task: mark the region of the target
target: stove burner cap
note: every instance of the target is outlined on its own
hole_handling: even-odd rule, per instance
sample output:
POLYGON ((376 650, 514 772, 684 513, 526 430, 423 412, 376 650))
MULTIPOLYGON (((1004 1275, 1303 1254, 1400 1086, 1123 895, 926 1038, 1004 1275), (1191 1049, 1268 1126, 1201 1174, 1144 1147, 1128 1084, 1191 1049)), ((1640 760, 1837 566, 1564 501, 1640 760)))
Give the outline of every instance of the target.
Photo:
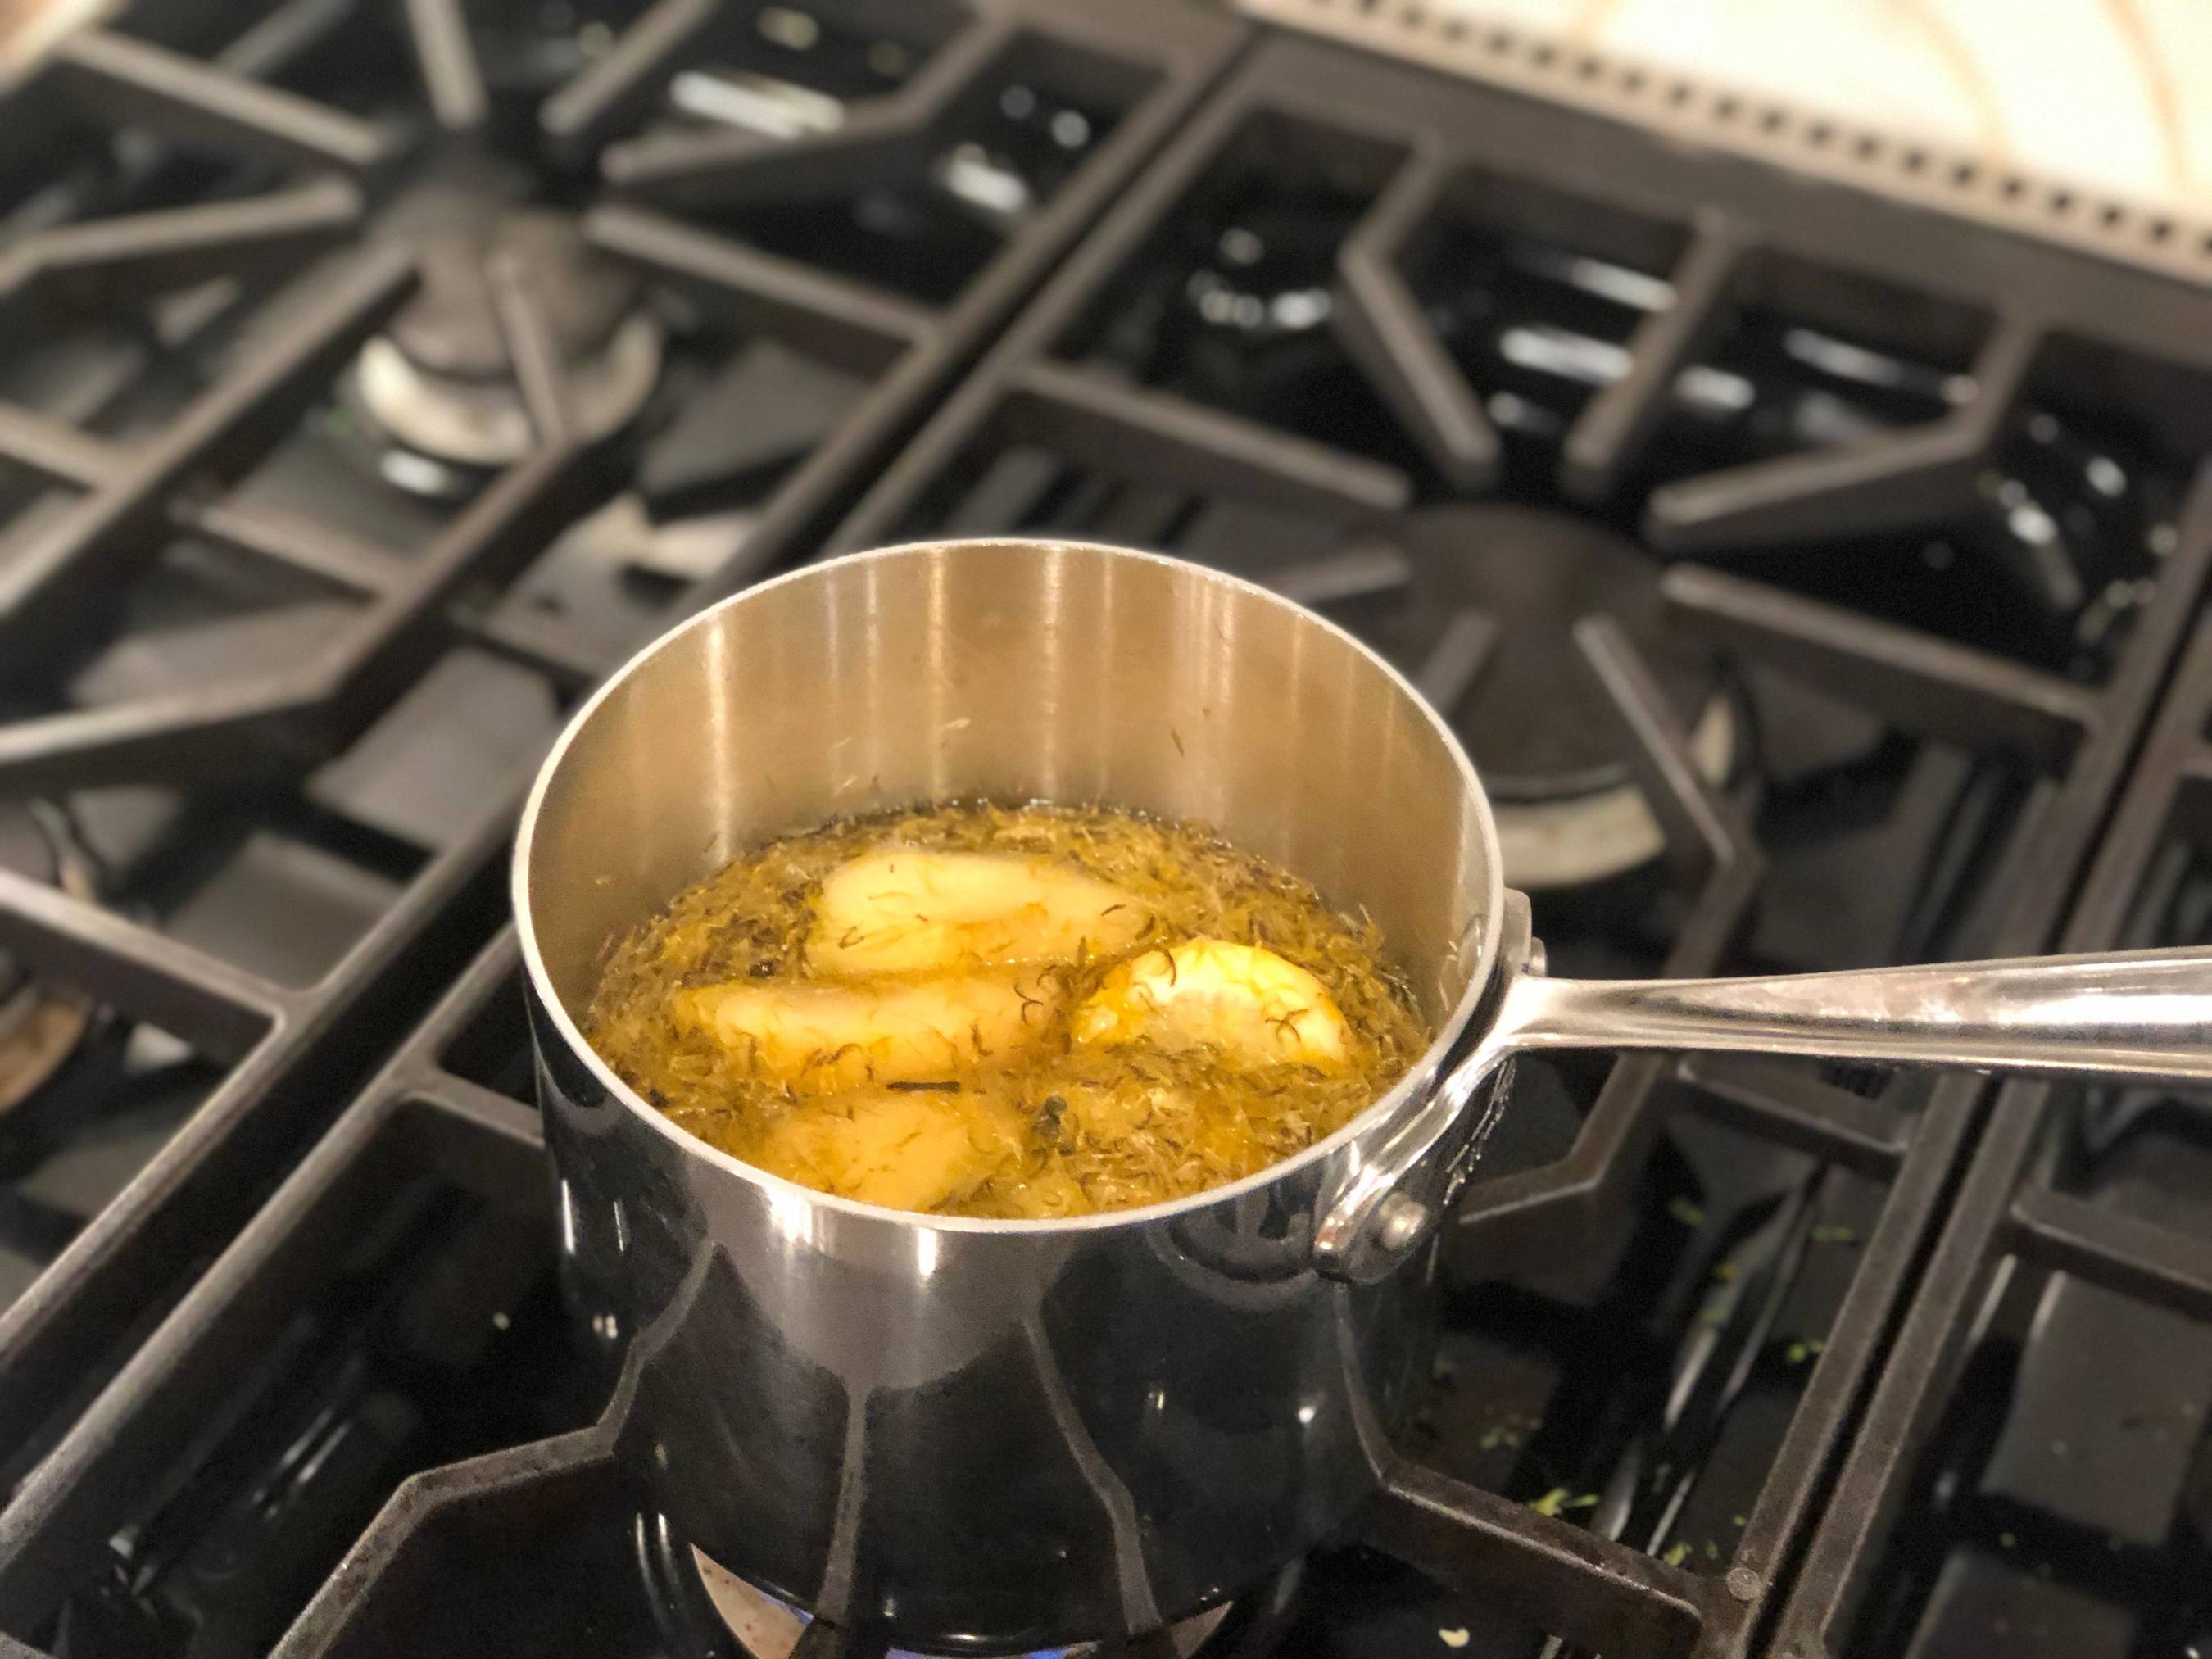
POLYGON ((509 465, 529 452, 533 436, 494 299, 489 271, 495 258, 510 258, 526 273, 565 375, 572 418, 587 441, 606 437, 636 416, 658 381, 662 357, 660 326, 641 307, 639 279, 589 248, 573 221, 559 213, 533 208, 484 222, 441 225, 424 245, 420 289, 386 331, 365 345, 356 362, 352 391, 363 410, 390 438, 438 460, 484 468, 509 465))
POLYGON ((1496 624, 1486 662, 1473 686, 1445 714, 1462 735, 1492 799, 1503 802, 1547 801, 1590 795, 1632 782, 1630 745, 1613 707, 1572 636, 1582 618, 1601 613, 1617 621, 1652 673, 1683 727, 1695 728, 1719 691, 1717 655, 1683 637, 1665 618, 1657 560, 1600 525, 1565 514, 1510 504, 1474 502, 1418 512, 1384 529, 1379 538, 1401 547, 1414 564, 1413 607, 1442 628, 1455 613, 1473 610, 1496 624))
POLYGON ((1353 552, 1389 556, 1405 574, 1388 616, 1352 624, 1419 678, 1465 743, 1492 801, 1507 881, 1526 890, 1556 890, 1608 879, 1646 864, 1663 849, 1663 832, 1633 778, 1631 740, 1572 635, 1577 623, 1592 614, 1612 617, 1635 647, 1686 732, 1698 767, 1714 782, 1725 779, 1742 745, 1735 702, 1725 694, 1717 656, 1681 636, 1666 620, 1656 560, 1602 526, 1558 512, 1503 503, 1463 503, 1423 510, 1370 527, 1353 552), (1462 678, 1474 659, 1460 659, 1458 684, 1434 666, 1455 659, 1450 642, 1477 622, 1487 624, 1488 649, 1471 684, 1462 678))
POLYGON ((388 337, 411 365, 428 375, 474 381, 510 378, 514 368, 486 274, 494 257, 507 256, 527 273, 553 341, 563 362, 573 362, 599 351, 637 304, 641 285, 635 274, 590 250, 573 219, 556 211, 531 209, 447 228, 429 240, 422 252, 420 288, 388 327, 388 337))
MULTIPOLYGON (((803 1613, 734 1575, 694 1546, 690 1555, 710 1603, 750 1659, 788 1659, 808 1621, 803 1613)), ((1168 1627, 1164 1635, 1163 1659, 1190 1659, 1222 1624, 1232 1608, 1227 1603, 1168 1627)), ((1093 1659, 1108 1650, 1106 1643, 1085 1643, 1027 1656, 1027 1659, 1093 1659)), ((894 1648, 886 1659, 922 1659, 918 1656, 894 1648)))
MULTIPOLYGON (((1494 803, 1493 811, 1505 879, 1510 885, 1528 891, 1550 891, 1601 882, 1643 866, 1658 857, 1665 847, 1665 834, 1640 788, 1631 782, 1589 794, 1553 800, 1494 803)), ((1726 777, 1734 762, 1737 739, 1735 710, 1726 697, 1716 696, 1689 734, 1690 754, 1703 775, 1717 784, 1726 777)))

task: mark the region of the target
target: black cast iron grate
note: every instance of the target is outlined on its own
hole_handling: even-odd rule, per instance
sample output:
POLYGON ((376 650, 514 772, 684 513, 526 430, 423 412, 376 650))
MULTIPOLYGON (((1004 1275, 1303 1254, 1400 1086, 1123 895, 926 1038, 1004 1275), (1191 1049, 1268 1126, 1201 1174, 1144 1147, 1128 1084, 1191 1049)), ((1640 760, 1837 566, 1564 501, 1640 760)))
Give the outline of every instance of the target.
MULTIPOLYGON (((1930 1659, 2029 1644, 2074 1656, 2203 1652, 2212 1633, 2212 1134, 2203 1098, 2153 1090, 2070 1090, 2018 1083, 2003 1089, 1950 1212, 1776 1638, 1789 1659, 1905 1651, 1930 1659)), ((2064 933, 2065 948, 2083 951, 2202 944, 2211 935, 2205 903, 2206 790, 2212 775, 2212 627, 2201 619, 2064 933)))
MULTIPOLYGON (((838 530, 840 545, 949 528, 1124 534, 1237 563, 1251 548, 1194 504, 1230 502, 1282 543, 1271 577, 1387 638, 1441 702, 1474 690, 1502 618, 1447 604, 1425 635, 1358 609, 1407 590, 1404 514, 1498 489, 1703 554, 1795 547, 1807 532, 1850 531, 1852 556, 1896 559, 1880 540, 1972 495, 2032 392, 2062 380, 2162 420, 2201 450, 2181 398, 2207 363, 2206 296, 1741 165, 1669 151, 1628 131, 1303 44, 1271 41, 1254 53, 838 530), (1358 230, 1323 278, 1354 373, 1279 427, 1249 382, 1213 380, 1200 398, 1133 374, 1099 343, 1149 238, 1257 120, 1350 168, 1358 230), (1440 203, 1481 226, 1456 194, 1474 174, 1546 199, 1540 222, 1573 245, 1591 227, 1614 260, 1659 258, 1669 298, 1618 341, 1626 366, 1544 429, 1536 386, 1501 404, 1422 306, 1419 232, 1440 203), (1749 297, 1753 309, 1814 306, 1832 327, 1907 301, 1904 333, 1954 376, 1960 399, 1851 441, 1668 476, 1678 444, 1658 398, 1705 357, 1749 297), (1039 477, 1012 489, 1006 456, 1039 477)), ((1612 1655, 1752 1651, 1790 1576, 1978 1118, 1979 1085, 1870 1079, 1804 1068, 1634 1060, 1528 1078, 1521 1140, 1500 1146, 1450 1237, 1453 1303, 1440 1386, 1344 1571, 1425 1574, 1421 1636, 1480 1653, 1544 1650, 1547 1638, 1612 1655), (1662 1336, 1601 1351, 1656 1362, 1688 1404, 1668 1431, 1565 1413, 1572 1428, 1496 1411, 1498 1364, 1640 1322, 1638 1297, 1674 1310, 1662 1336), (1712 1138, 1765 1158, 1772 1181, 1719 1215, 1712 1138), (1741 1514, 1699 1516, 1700 1488, 1747 1466, 1741 1514), (1700 1474, 1686 1492, 1662 1465, 1686 1449, 1700 1474), (1572 1462, 1586 1437, 1609 1467, 1572 1462)), ((1872 749, 1796 781, 1775 775, 1779 732, 1718 781, 1643 639, 1601 613, 1571 629, 1571 649, 1659 829, 1658 865, 1596 890, 1540 901, 1557 963, 1687 973, 1802 959, 1824 818, 1893 819, 1931 768, 1968 804, 1875 847, 1881 870, 1942 865, 1881 929, 1821 948, 1891 956, 2050 945, 2212 559, 2212 489, 2184 454, 2187 500, 2154 563, 2156 604, 2123 595, 2129 624, 2052 645, 2030 629, 1984 639, 1972 605, 1913 619, 1864 615, 1822 595, 1819 556, 1668 574, 1668 617, 1732 648, 1731 690, 1771 712, 1788 678, 1874 713, 1872 749)), ((163 1518, 194 1498, 193 1477, 292 1314, 346 1324, 344 1245, 392 1202, 395 1165, 544 1235, 548 1213, 505 938, 497 939, 92 1403, 0 1521, 0 1607, 23 1629, 136 1629, 144 1579, 163 1572, 163 1518)), ((473 1440, 398 1487, 284 1640, 286 1653, 545 1650, 677 1650, 715 1638, 630 1601, 603 1599, 604 1571, 559 1550, 567 1517, 628 1505, 611 1461, 619 1413, 592 1423, 605 1377, 560 1383, 556 1366, 532 1413, 542 1437, 473 1440), (551 1577, 511 1570, 543 1550, 551 1577)), ((497 1352, 547 1249, 453 1299, 473 1345, 439 1376, 527 1363, 497 1352)), ((1863 1517, 1849 1466, 1814 1556, 1863 1517)), ((629 1571, 665 1584, 651 1517, 638 1515, 629 1571)), ((809 1653, 873 1650, 866 1633, 816 1630, 809 1653)), ((643 152, 680 177, 696 149, 643 152)), ((1349 1650, 1294 1630, 1285 1652, 1349 1650)))
MULTIPOLYGON (((167 1032, 198 1097, 137 1177, 96 1215, 52 1218, 48 1268, 0 1317, 0 1468, 17 1479, 268 1193, 288 1164, 497 924, 502 854, 520 778, 563 704, 610 667, 637 634, 757 570, 851 499, 863 476, 1199 94, 1243 32, 1234 22, 1176 5, 1119 8, 1110 18, 1048 0, 906 9, 655 6, 623 27, 589 9, 287 3, 264 9, 144 5, 69 40, 0 108, 8 219, 0 222, 0 308, 15 368, 60 358, 77 376, 61 396, 26 368, 0 404, 9 537, 0 547, 1 795, 78 807, 173 792, 184 851, 133 849, 189 890, 194 835, 262 845, 271 834, 337 867, 361 915, 344 947, 309 963, 240 966, 157 903, 0 869, 0 941, 12 963, 92 999, 118 1026, 167 1032), (353 509, 397 496, 336 466, 283 500, 288 466, 348 413, 336 389, 349 364, 437 280, 435 240, 412 218, 427 181, 492 217, 523 204, 574 217, 590 256, 638 275, 671 339, 699 340, 706 374, 750 352, 842 388, 833 401, 714 469, 674 463, 630 430, 588 431, 559 339, 565 295, 513 253, 487 253, 476 272, 527 428, 513 458, 432 475, 428 501, 364 530, 353 509), (482 776, 460 781, 465 809, 422 834, 332 804, 346 770, 420 721, 409 699, 459 655, 520 678, 482 776), (659 571, 612 618, 557 603, 563 537, 626 489, 664 489, 647 508, 736 515, 716 552, 659 571), (730 64, 727 84, 805 101, 763 57, 803 55, 807 28, 819 42, 886 40, 870 82, 846 88, 841 131, 724 143, 669 89, 677 63, 730 64), (918 238, 915 173, 939 162, 967 166, 994 216, 910 263, 923 295, 773 249, 785 221, 905 209, 899 233, 918 238), (260 627, 177 673, 140 674, 145 594, 184 585, 194 604, 260 627), (1039 146, 1005 108, 1013 88, 1086 124, 1039 146), (963 134, 995 121, 972 155, 963 134)), ((0 1523, 10 1554, 47 1528, 36 1487, 0 1523)), ((8 1582, 35 1604, 56 1588, 17 1560, 8 1582)))

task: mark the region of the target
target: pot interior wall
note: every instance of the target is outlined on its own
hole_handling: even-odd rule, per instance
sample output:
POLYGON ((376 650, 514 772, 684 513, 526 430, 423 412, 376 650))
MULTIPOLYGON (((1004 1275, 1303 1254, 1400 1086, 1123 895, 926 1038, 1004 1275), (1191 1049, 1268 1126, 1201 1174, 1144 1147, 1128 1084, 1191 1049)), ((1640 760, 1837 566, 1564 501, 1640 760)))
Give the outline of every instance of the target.
POLYGON ((933 544, 840 561, 763 587, 692 620, 616 684, 574 734, 544 791, 527 857, 527 890, 538 946, 556 992, 573 1017, 586 1005, 606 947, 686 886, 758 842, 843 815, 958 797, 1101 803, 1203 822, 1315 882, 1334 903, 1372 915, 1435 1021, 1457 1003, 1474 969, 1492 879, 1487 813, 1455 748, 1413 693, 1345 635, 1286 603, 1194 566, 1078 544, 1003 542, 933 544))

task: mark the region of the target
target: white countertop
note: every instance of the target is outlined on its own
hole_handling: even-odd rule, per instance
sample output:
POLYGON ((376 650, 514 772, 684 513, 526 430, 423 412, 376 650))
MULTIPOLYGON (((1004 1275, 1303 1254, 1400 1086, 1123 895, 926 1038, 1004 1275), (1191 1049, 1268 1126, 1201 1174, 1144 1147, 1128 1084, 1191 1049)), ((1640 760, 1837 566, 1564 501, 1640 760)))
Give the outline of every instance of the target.
POLYGON ((2094 187, 2199 218, 2212 214, 2212 0, 1430 0, 1431 8, 1528 30, 1776 96, 1809 112, 1825 112, 1970 152, 1996 166, 2017 166, 2053 180, 2094 187))

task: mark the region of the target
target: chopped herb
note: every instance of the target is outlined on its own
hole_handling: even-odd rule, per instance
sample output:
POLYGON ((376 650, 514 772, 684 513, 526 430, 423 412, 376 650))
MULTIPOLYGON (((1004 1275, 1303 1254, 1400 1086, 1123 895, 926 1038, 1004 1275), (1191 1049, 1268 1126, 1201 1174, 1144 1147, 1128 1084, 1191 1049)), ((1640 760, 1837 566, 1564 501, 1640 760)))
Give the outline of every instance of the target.
POLYGON ((1668 1214, 1685 1226, 1693 1228, 1702 1225, 1705 1219, 1705 1213, 1700 1206, 1688 1198, 1679 1196, 1670 1200, 1667 1207, 1668 1214))
POLYGON ((1666 1565, 1676 1567, 1681 1566, 1690 1553, 1690 1546, 1686 1542, 1677 1542, 1668 1547, 1661 1558, 1666 1565))
POLYGON ((1538 1514, 1556 1517, 1559 1516, 1563 1506, 1570 1497, 1569 1488, 1555 1486, 1531 1504, 1530 1507, 1538 1514))

